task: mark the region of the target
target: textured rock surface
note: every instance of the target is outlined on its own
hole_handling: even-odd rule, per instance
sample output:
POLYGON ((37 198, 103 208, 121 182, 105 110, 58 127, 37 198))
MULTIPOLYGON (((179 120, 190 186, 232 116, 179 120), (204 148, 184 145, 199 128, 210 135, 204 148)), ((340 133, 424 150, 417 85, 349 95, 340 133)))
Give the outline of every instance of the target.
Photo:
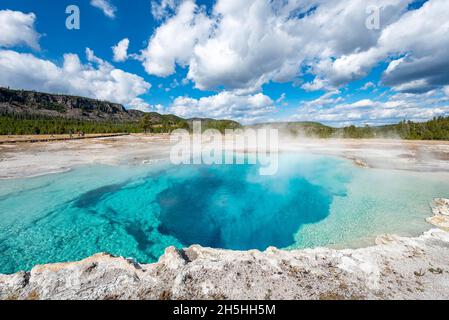
POLYGON ((434 216, 427 219, 427 222, 440 228, 444 230, 449 231, 449 201, 448 199, 444 199, 438 198, 440 199, 435 199, 432 205, 432 211, 434 215, 434 216))
POLYGON ((144 114, 143 112, 131 110, 126 110, 122 105, 118 104, 81 97, 63 95, 59 95, 19 90, 11 90, 0 87, 0 114, 22 114, 43 116, 50 117, 61 117, 82 120, 93 120, 100 121, 104 120, 111 121, 135 121, 140 119, 144 114))
POLYGON ((434 200, 432 206, 432 211, 434 215, 442 215, 449 216, 449 200, 447 199, 438 198, 434 200))
MULTIPOLYGON (((254 251, 240 252, 209 249, 196 246, 183 250, 168 248, 157 264, 141 265, 129 260, 104 254, 99 254, 78 262, 37 266, 30 272, 22 272, 12 275, 0 275, 0 299, 449 299, 449 233, 440 229, 434 229, 417 238, 403 238, 395 236, 382 236, 377 239, 376 246, 354 250, 314 249, 288 252, 270 248, 264 252, 254 251)), ((448 202, 437 200, 434 205, 435 210, 446 210, 448 202)))

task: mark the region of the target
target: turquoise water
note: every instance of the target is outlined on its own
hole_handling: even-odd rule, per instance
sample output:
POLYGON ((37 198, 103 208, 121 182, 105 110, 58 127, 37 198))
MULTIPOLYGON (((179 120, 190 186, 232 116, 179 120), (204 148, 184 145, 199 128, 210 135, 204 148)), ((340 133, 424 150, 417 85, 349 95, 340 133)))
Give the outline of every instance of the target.
POLYGON ((142 263, 155 262, 168 246, 173 245, 180 247, 198 244, 211 247, 243 250, 252 249, 264 249, 271 245, 281 248, 308 248, 320 246, 349 247, 371 244, 376 235, 383 233, 398 233, 402 235, 416 235, 428 228, 424 220, 430 214, 429 203, 434 197, 449 197, 449 180, 446 175, 356 168, 348 161, 331 157, 289 154, 281 156, 279 174, 269 177, 259 176, 258 167, 249 165, 233 166, 192 166, 176 167, 165 164, 157 166, 92 166, 80 167, 69 172, 35 178, 0 181, 0 273, 11 273, 21 270, 28 270, 37 264, 78 260, 99 252, 105 252, 133 258, 142 263))

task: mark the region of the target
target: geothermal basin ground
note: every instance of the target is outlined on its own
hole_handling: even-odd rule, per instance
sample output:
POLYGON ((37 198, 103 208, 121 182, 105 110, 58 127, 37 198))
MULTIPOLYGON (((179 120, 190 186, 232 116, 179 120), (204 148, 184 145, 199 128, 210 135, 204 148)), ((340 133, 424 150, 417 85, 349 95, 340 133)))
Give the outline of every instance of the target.
POLYGON ((449 144, 445 142, 413 142, 393 140, 328 140, 282 139, 279 158, 279 172, 273 177, 259 177, 254 166, 171 166, 168 160, 171 145, 168 136, 133 135, 89 140, 0 144, 0 213, 2 217, 0 247, 3 254, 0 263, 0 273, 9 274, 0 277, 0 298, 82 299, 238 298, 336 299, 448 298, 448 266, 447 203, 443 198, 449 198, 449 144), (126 258, 116 258, 99 252, 104 252, 126 258))

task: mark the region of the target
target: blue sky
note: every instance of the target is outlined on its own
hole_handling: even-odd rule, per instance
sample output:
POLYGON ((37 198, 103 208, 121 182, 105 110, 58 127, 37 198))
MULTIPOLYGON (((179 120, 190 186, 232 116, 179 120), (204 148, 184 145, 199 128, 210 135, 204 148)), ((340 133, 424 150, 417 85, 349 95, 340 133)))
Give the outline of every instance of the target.
POLYGON ((0 29, 0 86, 81 95, 121 103, 128 108, 177 114, 186 117, 231 118, 245 123, 275 121, 318 121, 336 126, 392 123, 405 119, 420 121, 436 116, 449 114, 449 59, 446 53, 449 42, 449 2, 442 0, 325 1, 321 0, 220 0, 214 1, 174 0, 135 0, 131 2, 120 0, 3 0, 0 4, 0 23, 9 27, 0 29), (68 5, 77 5, 80 10, 80 30, 68 30, 65 26, 68 5), (129 44, 121 58, 114 57, 112 48, 125 38, 129 44), (376 23, 377 13, 380 22, 370 29, 366 22, 376 23))

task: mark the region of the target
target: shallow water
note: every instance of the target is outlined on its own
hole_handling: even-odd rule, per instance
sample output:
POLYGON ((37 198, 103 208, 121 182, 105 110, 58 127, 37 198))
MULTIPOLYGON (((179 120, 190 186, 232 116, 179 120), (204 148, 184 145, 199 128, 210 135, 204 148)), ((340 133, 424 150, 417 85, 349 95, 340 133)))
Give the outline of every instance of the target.
POLYGON ((258 167, 249 165, 231 166, 91 166, 81 167, 69 172, 27 179, 0 181, 0 273, 11 273, 21 270, 29 270, 36 264, 78 260, 99 252, 105 252, 133 258, 143 263, 155 262, 169 245, 180 247, 198 244, 211 247, 242 250, 253 249, 264 249, 271 245, 281 248, 308 248, 320 246, 351 247, 372 244, 375 236, 384 233, 394 233, 406 236, 414 236, 429 228, 424 219, 431 214, 429 204, 434 197, 449 197, 449 180, 447 175, 357 168, 349 161, 332 157, 287 154, 281 156, 279 173, 271 177, 259 176, 258 167))

